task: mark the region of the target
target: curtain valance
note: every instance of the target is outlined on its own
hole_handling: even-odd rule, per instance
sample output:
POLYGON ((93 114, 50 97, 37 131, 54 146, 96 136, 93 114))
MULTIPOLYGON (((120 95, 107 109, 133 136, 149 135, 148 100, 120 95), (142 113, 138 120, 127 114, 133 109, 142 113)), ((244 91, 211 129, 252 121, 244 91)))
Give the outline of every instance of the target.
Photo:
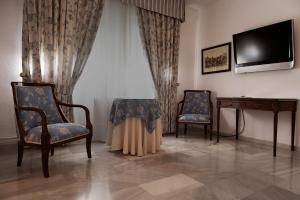
POLYGON ((179 19, 180 19, 182 23, 185 19, 185 0, 121 0, 122 3, 131 4, 143 9, 155 12, 168 16, 179 19))

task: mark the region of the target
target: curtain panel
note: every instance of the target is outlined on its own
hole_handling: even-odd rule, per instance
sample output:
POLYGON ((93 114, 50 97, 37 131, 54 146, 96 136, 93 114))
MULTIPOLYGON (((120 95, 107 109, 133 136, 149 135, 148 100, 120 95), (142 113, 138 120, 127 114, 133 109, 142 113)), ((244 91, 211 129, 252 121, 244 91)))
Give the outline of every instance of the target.
MULTIPOLYGON (((72 103, 72 95, 74 87, 82 72, 93 45, 100 21, 104 0, 24 0, 23 13, 22 42, 22 67, 23 81, 32 82, 50 82, 56 84, 56 94, 58 99, 66 103, 72 103)), ((65 116, 73 121, 73 110, 69 108, 63 108, 65 116)))
POLYGON ((160 14, 164 15, 178 19, 182 22, 185 20, 185 0, 121 0, 122 3, 128 4, 132 4, 140 8, 150 11, 156 12, 160 14))
POLYGON ((178 68, 179 47, 180 31, 180 20, 157 13, 139 8, 138 11, 138 15, 140 30, 144 46, 156 88, 161 107, 162 115, 162 123, 163 133, 174 132, 176 124, 177 104, 177 90, 178 68))

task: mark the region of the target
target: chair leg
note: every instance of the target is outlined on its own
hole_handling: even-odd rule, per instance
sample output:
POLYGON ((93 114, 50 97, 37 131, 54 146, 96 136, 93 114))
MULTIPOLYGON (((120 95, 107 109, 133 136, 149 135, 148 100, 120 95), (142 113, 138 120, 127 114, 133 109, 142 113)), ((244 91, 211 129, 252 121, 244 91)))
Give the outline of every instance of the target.
POLYGON ((49 154, 49 147, 42 147, 42 165, 44 177, 47 178, 49 177, 49 170, 48 166, 49 154))
POLYGON ((213 124, 211 124, 209 125, 210 129, 210 140, 212 140, 213 134, 213 124))
POLYGON ((54 146, 52 146, 51 149, 51 156, 55 155, 54 154, 54 146))
POLYGON ((207 125, 205 123, 204 128, 205 138, 207 138, 207 125))
POLYGON ((176 138, 178 138, 178 128, 179 124, 180 123, 176 122, 176 138))
POLYGON ((18 155, 17 166, 21 166, 23 157, 24 150, 24 146, 20 144, 18 144, 18 155))
POLYGON ((91 146, 92 138, 91 137, 87 137, 86 140, 86 146, 87 154, 88 158, 91 158, 92 157, 91 152, 91 146))
POLYGON ((184 133, 186 136, 187 130, 187 124, 184 124, 184 133))

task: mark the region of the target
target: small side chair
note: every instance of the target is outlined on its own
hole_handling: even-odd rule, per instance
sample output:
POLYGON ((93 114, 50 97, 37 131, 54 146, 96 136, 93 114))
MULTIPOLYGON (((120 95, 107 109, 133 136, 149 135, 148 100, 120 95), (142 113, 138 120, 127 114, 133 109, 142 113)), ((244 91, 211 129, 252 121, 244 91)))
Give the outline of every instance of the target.
POLYGON ((207 126, 209 126, 210 132, 210 140, 212 140, 213 115, 213 108, 211 100, 211 91, 205 90, 185 90, 183 100, 179 102, 177 107, 176 130, 176 137, 178 137, 178 127, 180 123, 184 124, 184 132, 186 135, 187 129, 187 125, 190 124, 203 124, 204 128, 205 136, 207 136, 207 126))
POLYGON ((68 104, 58 101, 54 94, 55 84, 43 83, 33 83, 13 82, 11 83, 13 94, 14 106, 16 117, 17 127, 19 135, 18 148, 18 157, 17 166, 21 166, 23 156, 24 146, 37 146, 41 148, 42 165, 44 177, 49 177, 48 163, 50 150, 51 150, 51 155, 54 155, 54 147, 70 142, 81 139, 86 139, 86 149, 88 158, 91 158, 91 144, 93 132, 93 128, 90 119, 89 111, 87 107, 80 105, 68 104), (85 111, 86 117, 86 126, 80 125, 81 124, 70 123, 61 110, 60 106, 75 107, 81 108, 85 111))

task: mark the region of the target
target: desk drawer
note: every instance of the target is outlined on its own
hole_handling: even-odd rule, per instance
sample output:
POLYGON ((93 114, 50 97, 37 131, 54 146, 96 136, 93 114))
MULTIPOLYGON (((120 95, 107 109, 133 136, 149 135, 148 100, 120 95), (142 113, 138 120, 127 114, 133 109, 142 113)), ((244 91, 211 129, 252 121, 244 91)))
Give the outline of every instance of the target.
POLYGON ((246 109, 262 110, 273 111, 296 111, 297 107, 297 99, 273 99, 253 98, 218 98, 217 101, 217 105, 220 109, 221 107, 225 108, 246 109))
POLYGON ((244 109, 249 109, 266 110, 273 110, 273 106, 272 108, 273 103, 267 102, 263 102, 245 101, 221 101, 220 104, 221 107, 229 108, 244 109))
POLYGON ((252 102, 245 102, 245 104, 244 108, 247 109, 251 109, 266 110, 273 110, 272 103, 268 102, 254 102, 250 101, 252 102))
POLYGON ((242 108, 245 103, 243 102, 229 101, 221 101, 220 103, 220 107, 231 108, 242 108))

